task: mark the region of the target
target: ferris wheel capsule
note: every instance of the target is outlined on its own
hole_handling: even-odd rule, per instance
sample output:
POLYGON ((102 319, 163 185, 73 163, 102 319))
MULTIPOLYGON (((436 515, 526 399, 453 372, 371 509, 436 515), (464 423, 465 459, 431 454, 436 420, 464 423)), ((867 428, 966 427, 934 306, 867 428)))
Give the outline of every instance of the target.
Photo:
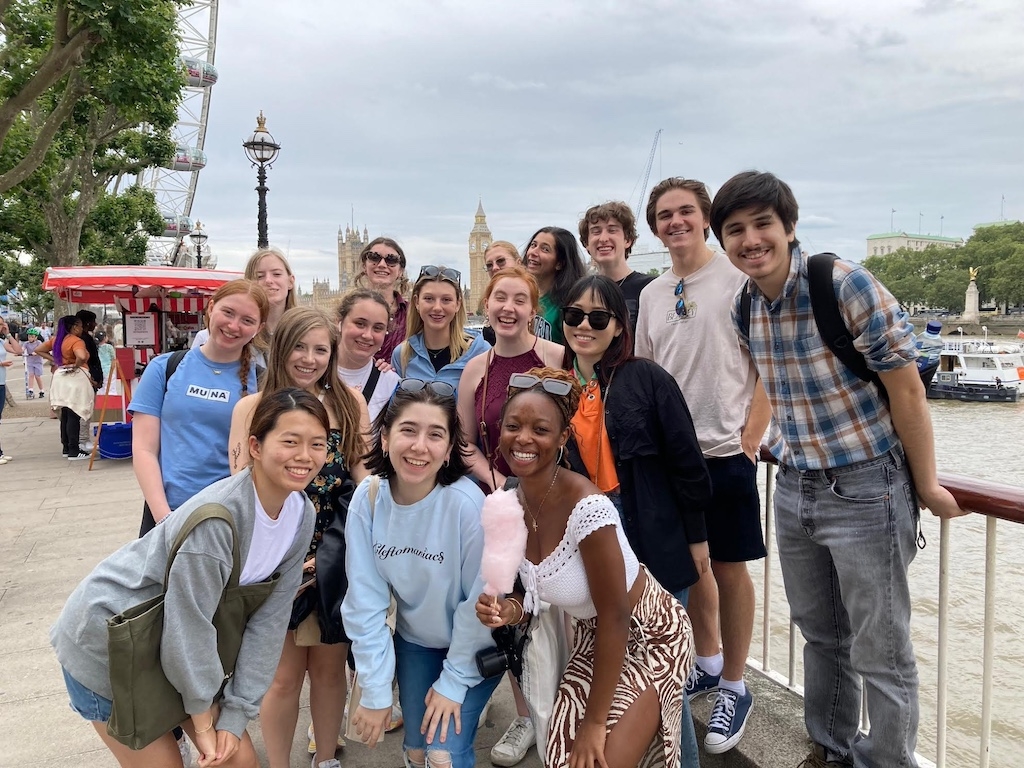
POLYGON ((165 229, 162 236, 169 238, 180 238, 189 234, 193 228, 193 221, 190 217, 184 216, 176 216, 172 214, 164 214, 165 229))
POLYGON ((182 145, 177 145, 174 156, 164 167, 177 171, 190 172, 203 169, 207 163, 207 154, 198 148, 182 145))
POLYGON ((218 79, 218 71, 213 65, 194 57, 183 56, 180 60, 186 71, 187 86, 205 88, 214 85, 218 79))

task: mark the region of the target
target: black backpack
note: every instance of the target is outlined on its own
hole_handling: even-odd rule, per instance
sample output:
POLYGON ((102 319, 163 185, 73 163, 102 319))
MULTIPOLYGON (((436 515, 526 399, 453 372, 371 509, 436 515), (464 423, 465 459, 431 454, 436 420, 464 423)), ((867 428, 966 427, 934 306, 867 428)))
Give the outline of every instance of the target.
MULTIPOLYGON (((864 381, 873 383, 878 387, 881 397, 888 403, 888 394, 878 374, 869 368, 864 357, 854 346, 852 336, 843 319, 833 283, 833 265, 838 257, 834 253, 824 252, 808 257, 808 274, 809 292, 815 323, 822 338, 828 348, 851 372, 864 381)), ((751 299, 750 293, 745 288, 742 292, 740 312, 743 331, 749 335, 751 299)), ((926 392, 937 368, 938 362, 919 371, 926 392)))

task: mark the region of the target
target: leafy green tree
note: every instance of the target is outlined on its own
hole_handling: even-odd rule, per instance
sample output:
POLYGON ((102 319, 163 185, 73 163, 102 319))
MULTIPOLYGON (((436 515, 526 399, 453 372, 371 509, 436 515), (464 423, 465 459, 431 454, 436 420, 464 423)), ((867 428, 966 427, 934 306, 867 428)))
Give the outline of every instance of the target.
POLYGON ((45 161, 49 149, 66 123, 73 120, 80 101, 101 91, 111 104, 126 113, 143 106, 153 90, 154 82, 140 88, 140 82, 169 76, 149 64, 177 56, 175 35, 176 7, 185 0, 0 0, 0 193, 8 191, 29 178, 45 161))

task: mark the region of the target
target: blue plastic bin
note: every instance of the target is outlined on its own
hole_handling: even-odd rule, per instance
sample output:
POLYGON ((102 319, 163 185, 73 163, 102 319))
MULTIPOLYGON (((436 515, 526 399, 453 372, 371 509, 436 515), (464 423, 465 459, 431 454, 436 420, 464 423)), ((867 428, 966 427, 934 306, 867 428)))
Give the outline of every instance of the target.
POLYGON ((107 459, 121 459, 132 458, 132 423, 112 423, 104 424, 100 433, 98 452, 101 457, 107 459))

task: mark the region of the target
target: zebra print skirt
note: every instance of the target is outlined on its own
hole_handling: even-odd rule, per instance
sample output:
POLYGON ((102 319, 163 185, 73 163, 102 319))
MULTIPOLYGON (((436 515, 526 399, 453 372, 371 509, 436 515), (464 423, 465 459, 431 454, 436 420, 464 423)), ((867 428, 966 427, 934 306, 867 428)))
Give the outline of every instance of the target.
MULTIPOLYGON (((685 681, 693 663, 692 631, 689 619, 682 605, 655 580, 645 567, 641 566, 647 577, 645 589, 632 612, 625 658, 608 716, 607 731, 611 731, 622 716, 647 688, 653 687, 660 701, 661 719, 659 730, 639 764, 643 768, 678 768, 680 761, 680 729, 685 681)), ((572 648, 557 694, 549 727, 545 753, 546 768, 564 768, 568 763, 576 733, 585 713, 594 671, 597 619, 575 619, 572 648)))

